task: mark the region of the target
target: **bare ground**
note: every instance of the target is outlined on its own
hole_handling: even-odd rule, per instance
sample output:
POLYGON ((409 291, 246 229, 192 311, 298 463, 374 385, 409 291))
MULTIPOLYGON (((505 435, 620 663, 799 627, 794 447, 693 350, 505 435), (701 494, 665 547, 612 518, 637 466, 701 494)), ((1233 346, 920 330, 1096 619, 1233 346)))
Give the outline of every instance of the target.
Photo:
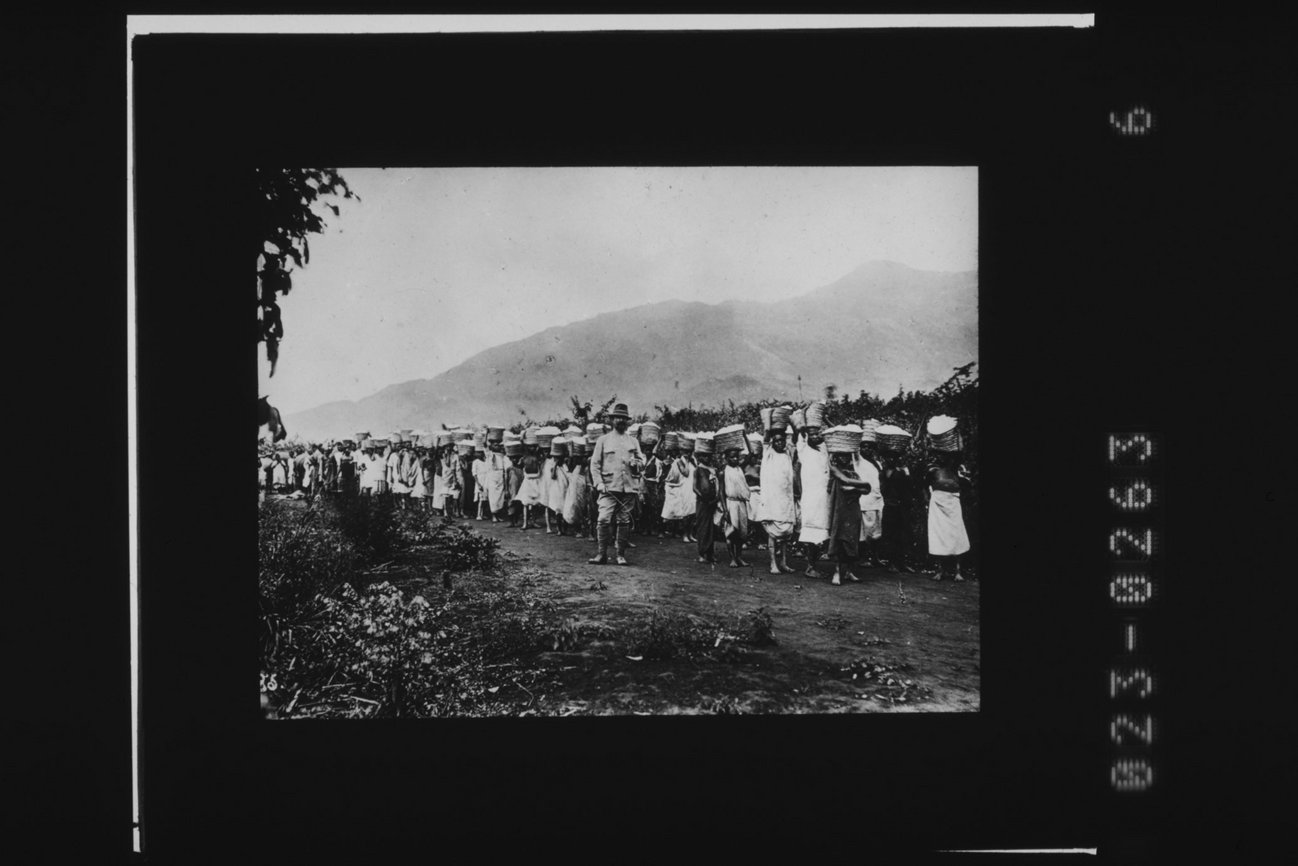
MULTIPOLYGON (((505 567, 495 574, 457 575, 451 598, 507 588, 526 591, 589 637, 568 650, 542 650, 526 660, 536 676, 496 695, 524 714, 563 715, 735 713, 958 712, 978 711, 980 672, 979 583, 935 582, 925 575, 894 574, 880 568, 857 568, 862 583, 831 586, 832 565, 821 561, 818 579, 804 577, 802 556, 789 559, 797 574, 770 575, 766 551, 746 551, 749 568, 728 568, 723 544, 717 544, 718 565, 698 564, 695 546, 678 540, 635 536, 629 566, 587 564, 595 549, 592 540, 546 534, 543 529, 520 530, 488 521, 468 520, 465 526, 501 540, 505 567), (775 644, 745 648, 740 659, 632 659, 616 636, 651 617, 654 610, 722 621, 762 607, 770 614, 775 644)), ((434 563, 413 550, 384 578, 432 600, 448 597, 434 563)))

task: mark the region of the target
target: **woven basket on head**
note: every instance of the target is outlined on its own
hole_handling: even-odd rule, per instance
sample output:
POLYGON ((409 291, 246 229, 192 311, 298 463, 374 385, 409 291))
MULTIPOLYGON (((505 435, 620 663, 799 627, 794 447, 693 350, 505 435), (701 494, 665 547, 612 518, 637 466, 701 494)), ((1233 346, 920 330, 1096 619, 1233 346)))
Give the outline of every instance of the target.
POLYGON ((697 445, 697 434, 687 433, 678 433, 678 449, 684 453, 692 453, 696 451, 697 445))
POLYGON ((828 453, 847 453, 854 454, 859 451, 862 435, 861 429, 855 425, 850 425, 831 428, 824 433, 824 439, 828 453))
POLYGON ((723 428, 717 432, 714 438, 714 447, 719 454, 734 448, 742 452, 747 451, 747 443, 742 423, 723 428))
POLYGON ((504 453, 508 456, 521 456, 523 452, 523 445, 521 440, 509 440, 504 443, 504 453))
POLYGON ((780 406, 772 408, 770 429, 777 430, 784 430, 788 427, 793 410, 791 406, 780 406))
POLYGON ((929 419, 926 425, 926 431, 929 436, 938 436, 947 433, 956 429, 957 425, 957 419, 947 415, 936 415, 929 419))
POLYGON ((883 424, 876 430, 877 440, 881 448, 892 451, 902 451, 906 449, 912 440, 911 434, 896 425, 883 424))
POLYGON ((878 442, 878 429, 882 423, 876 419, 867 419, 861 422, 862 434, 862 440, 866 442, 878 442))
POLYGON ((560 436, 561 432, 557 426, 545 426, 536 430, 536 444, 543 449, 549 449, 554 439, 560 436))
POLYGON ((824 415, 826 407, 824 403, 820 401, 816 401, 807 407, 806 412, 806 426, 811 427, 823 427, 824 423, 824 415))
POLYGON ((459 440, 456 444, 456 450, 461 455, 474 453, 474 444, 472 440, 467 438, 459 440))
POLYGON ((522 442, 526 445, 534 445, 538 444, 536 428, 529 426, 522 431, 522 442))
POLYGON ((696 435, 694 442, 694 452, 696 456, 706 456, 714 453, 714 435, 710 433, 701 433, 696 435))
POLYGON ((568 440, 570 454, 574 456, 584 456, 587 451, 587 443, 585 439, 580 437, 576 437, 568 440))
POLYGON ((373 439, 371 441, 373 447, 380 450, 389 447, 390 443, 389 439, 373 439))
POLYGON ((658 442, 661 436, 661 428, 656 422, 645 422, 640 427, 640 440, 645 443, 649 444, 653 444, 658 442))
POLYGON ((487 427, 487 441, 492 442, 503 442, 504 428, 503 426, 492 425, 487 427))
POLYGON ((567 456, 568 452, 568 441, 563 438, 555 437, 550 444, 550 453, 552 457, 567 456))
POLYGON ((954 452, 962 450, 963 444, 962 437, 958 430, 953 430, 946 433, 930 437, 930 445, 933 450, 947 452, 954 452))
POLYGON ((765 431, 770 430, 772 425, 772 415, 773 409, 770 407, 764 407, 759 410, 759 415, 762 428, 765 431))
POLYGON ((436 434, 435 441, 438 446, 444 446, 452 442, 453 440, 452 434, 448 431, 444 431, 436 434))

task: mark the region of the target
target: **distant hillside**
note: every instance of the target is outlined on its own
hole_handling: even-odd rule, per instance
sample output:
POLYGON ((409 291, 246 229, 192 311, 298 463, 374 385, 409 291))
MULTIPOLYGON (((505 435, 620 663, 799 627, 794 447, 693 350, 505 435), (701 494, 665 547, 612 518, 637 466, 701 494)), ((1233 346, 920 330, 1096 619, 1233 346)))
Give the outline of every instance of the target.
POLYGON ((488 349, 434 378, 394 384, 363 400, 328 403, 284 418, 289 431, 314 438, 407 427, 425 428, 471 422, 512 424, 524 419, 567 416, 573 393, 598 404, 615 393, 636 413, 652 412, 655 405, 714 405, 733 398, 737 403, 770 397, 797 399, 799 375, 805 400, 822 395, 825 384, 834 383, 840 394, 873 393, 892 395, 898 388, 927 389, 943 382, 954 367, 977 359, 977 273, 926 272, 889 262, 873 262, 820 289, 776 303, 730 301, 715 305, 669 301, 605 314, 538 333, 525 339, 488 349))

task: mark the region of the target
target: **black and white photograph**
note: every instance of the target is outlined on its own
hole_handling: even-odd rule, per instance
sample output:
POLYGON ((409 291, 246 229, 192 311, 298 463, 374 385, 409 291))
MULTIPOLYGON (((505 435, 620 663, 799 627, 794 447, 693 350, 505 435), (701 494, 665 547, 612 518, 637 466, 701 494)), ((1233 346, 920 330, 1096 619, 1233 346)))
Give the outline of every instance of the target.
POLYGON ((973 713, 980 709, 978 167, 969 165, 733 166, 261 167, 256 172, 257 285, 259 430, 256 446, 262 714, 270 720, 732 714, 973 713))

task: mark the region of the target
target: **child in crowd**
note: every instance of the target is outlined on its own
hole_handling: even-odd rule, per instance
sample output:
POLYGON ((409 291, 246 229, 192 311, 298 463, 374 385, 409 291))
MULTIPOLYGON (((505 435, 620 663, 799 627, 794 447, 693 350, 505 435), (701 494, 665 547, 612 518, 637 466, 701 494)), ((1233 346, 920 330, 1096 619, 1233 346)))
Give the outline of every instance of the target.
POLYGON ((719 475, 719 496, 723 509, 722 516, 723 528, 730 557, 729 568, 745 567, 749 565, 742 557, 741 553, 748 534, 750 493, 740 461, 740 449, 731 447, 724 452, 724 467, 719 475))

